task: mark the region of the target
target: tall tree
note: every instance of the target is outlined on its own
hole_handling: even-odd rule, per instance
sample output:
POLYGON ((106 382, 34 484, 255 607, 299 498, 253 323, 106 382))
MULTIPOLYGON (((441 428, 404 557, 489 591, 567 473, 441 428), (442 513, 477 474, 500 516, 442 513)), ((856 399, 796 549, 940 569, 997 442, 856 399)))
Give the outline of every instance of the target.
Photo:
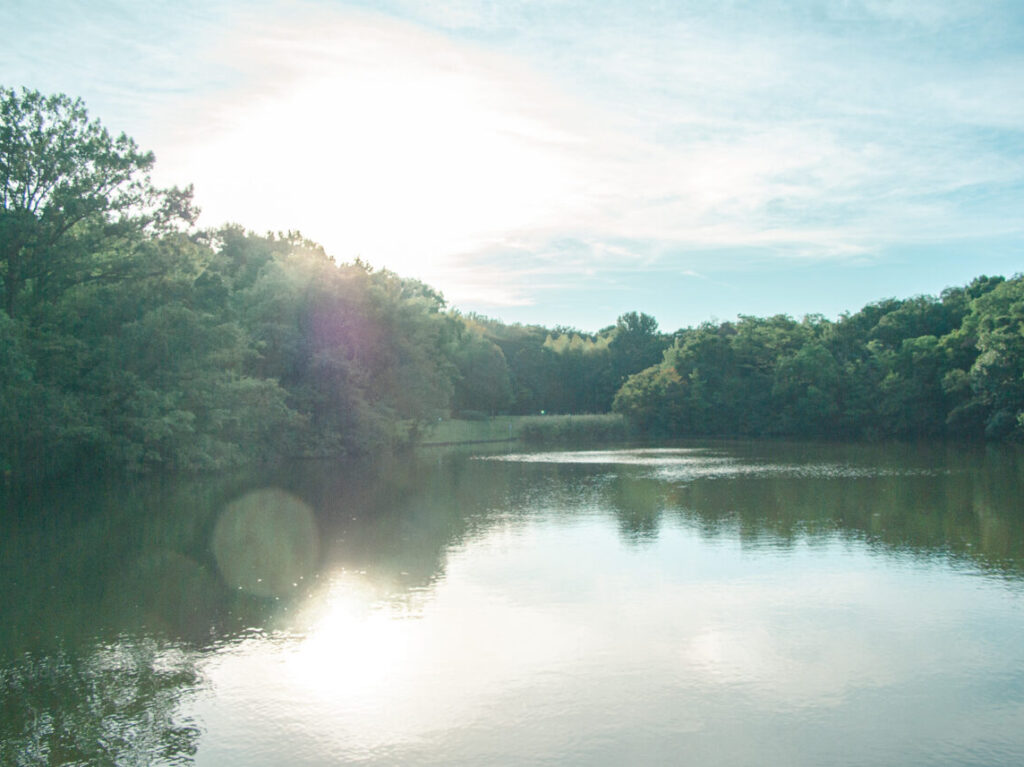
MULTIPOLYGON (((631 375, 660 362, 663 352, 669 343, 668 339, 658 333, 658 323, 653 316, 633 311, 619 316, 615 326, 614 336, 608 346, 611 357, 612 375, 616 389, 631 375)), ((609 395, 607 406, 614 395, 614 389, 609 395)))
POLYGON ((122 274, 127 262, 110 258, 110 249, 128 230, 141 228, 170 229, 178 222, 191 223, 197 214, 191 204, 191 189, 156 190, 147 176, 154 162, 153 153, 140 151, 133 140, 122 134, 114 138, 98 120, 91 120, 82 102, 61 94, 49 96, 25 88, 20 91, 0 87, 0 288, 3 308, 10 318, 18 315, 24 306, 55 298, 72 285, 122 274))

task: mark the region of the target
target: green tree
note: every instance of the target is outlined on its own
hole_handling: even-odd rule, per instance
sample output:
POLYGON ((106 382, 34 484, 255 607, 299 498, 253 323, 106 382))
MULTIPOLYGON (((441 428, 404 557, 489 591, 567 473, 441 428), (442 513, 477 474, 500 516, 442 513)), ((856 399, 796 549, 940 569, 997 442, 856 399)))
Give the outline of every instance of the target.
POLYGON ((191 204, 191 189, 156 190, 147 177, 154 161, 152 153, 143 152, 124 134, 114 137, 96 120, 90 120, 82 102, 63 95, 45 96, 37 91, 0 88, 0 286, 4 311, 13 318, 40 301, 52 301, 70 287, 88 281, 123 277, 126 265, 113 248, 134 230, 168 231, 181 223, 190 224, 197 215, 191 204))
POLYGON ((839 407, 838 402, 840 369, 831 353, 818 342, 810 342, 794 353, 779 360, 776 366, 773 385, 771 390, 773 415, 771 429, 778 433, 823 436, 835 436, 838 430, 839 407))
POLYGON ((476 411, 494 414, 505 410, 512 401, 512 390, 507 361, 500 348, 491 341, 470 330, 463 334, 454 353, 454 358, 459 374, 455 382, 453 405, 459 411, 476 411))
POLYGON ((879 386, 880 410, 886 421, 886 431, 894 436, 907 437, 939 436, 945 431, 947 414, 949 407, 943 387, 943 380, 948 371, 948 358, 938 340, 933 334, 903 339, 898 351, 886 354, 886 366, 889 371, 879 386))
POLYGON ((674 366, 667 364, 660 364, 631 375, 617 392, 613 404, 613 411, 626 416, 635 427, 645 434, 669 436, 683 431, 683 410, 686 399, 685 385, 674 366))
POLYGON ((985 436, 992 439, 1024 438, 1024 278, 1018 277, 1003 283, 972 301, 970 314, 964 323, 967 333, 975 336, 978 355, 968 372, 973 401, 985 409, 985 436))
POLYGON ((619 315, 613 330, 608 348, 608 369, 600 382, 600 392, 596 403, 596 411, 609 411, 616 392, 630 376, 659 363, 665 350, 671 341, 658 332, 658 323, 653 316, 634 311, 619 315))

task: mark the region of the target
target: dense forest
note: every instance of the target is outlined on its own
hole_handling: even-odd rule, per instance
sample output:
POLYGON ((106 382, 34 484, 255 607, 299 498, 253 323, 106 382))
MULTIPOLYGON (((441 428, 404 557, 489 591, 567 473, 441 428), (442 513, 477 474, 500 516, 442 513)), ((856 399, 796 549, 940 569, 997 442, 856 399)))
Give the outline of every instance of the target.
POLYGON ((88 115, 81 101, 24 90, 0 89, 0 469, 10 476, 35 478, 86 466, 217 468, 280 456, 363 454, 415 440, 424 427, 452 413, 473 417, 498 412, 608 410, 617 387, 630 374, 660 360, 662 344, 641 354, 628 340, 633 314, 597 338, 535 328, 509 327, 450 311, 439 293, 424 284, 357 262, 340 264, 298 233, 258 235, 234 226, 198 230, 191 189, 158 189, 149 180, 155 158, 124 135, 115 136, 88 115), (580 359, 597 354, 611 366, 587 378, 587 395, 567 390, 580 359))
POLYGON ((616 395, 613 407, 646 433, 669 435, 779 435, 824 438, 861 439, 900 438, 1019 439, 1024 430, 1024 277, 1005 280, 1000 277, 978 277, 965 287, 948 288, 940 295, 878 301, 834 321, 813 315, 797 321, 783 315, 769 318, 741 317, 735 322, 709 323, 679 332, 660 363, 630 377, 616 395))
POLYGON ((362 454, 414 441, 437 419, 452 415, 620 412, 641 433, 656 435, 792 435, 835 438, 938 437, 1009 439, 1024 434, 1024 279, 982 278, 934 297, 880 301, 837 320, 745 317, 664 334, 649 315, 632 311, 597 333, 508 324, 452 310, 432 287, 362 263, 339 263, 299 233, 256 234, 235 226, 200 230, 191 188, 157 189, 149 177, 155 158, 124 135, 114 136, 75 99, 0 87, 0 468, 8 477, 37 478, 88 467, 216 469, 280 456, 362 454))

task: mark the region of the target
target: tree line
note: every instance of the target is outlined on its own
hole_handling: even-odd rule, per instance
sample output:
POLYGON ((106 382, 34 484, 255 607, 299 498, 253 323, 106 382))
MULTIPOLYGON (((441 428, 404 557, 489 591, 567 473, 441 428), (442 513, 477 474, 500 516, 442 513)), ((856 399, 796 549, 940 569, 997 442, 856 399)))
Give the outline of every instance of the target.
POLYGON ((752 317, 665 334, 650 315, 631 311, 597 333, 501 322, 452 310, 432 287, 361 262, 337 263, 317 244, 296 233, 257 234, 233 225, 200 230, 191 188, 157 188, 149 178, 155 159, 124 134, 114 136, 74 98, 0 87, 0 470, 11 477, 42 477, 84 467, 212 469, 283 456, 366 454, 413 441, 439 418, 452 415, 621 412, 643 432, 667 435, 713 434, 860 437, 915 436, 1015 437, 1024 403, 1021 279, 980 278, 966 288, 947 290, 941 297, 879 302, 834 322, 820 318, 752 317))
POLYGON ((612 329, 582 345, 616 359, 621 368, 593 382, 586 398, 564 387, 581 341, 543 328, 504 327, 483 318, 461 317, 431 287, 359 261, 338 264, 317 244, 296 233, 256 234, 235 226, 198 230, 192 188, 157 188, 150 179, 155 157, 123 134, 115 136, 89 115, 80 99, 0 87, 0 470, 8 476, 42 477, 86 466, 219 468, 281 456, 364 454, 411 441, 441 416, 509 412, 608 410, 618 384, 628 375, 660 359, 660 351, 629 367, 636 351, 613 338, 612 329))
POLYGON ((198 231, 191 189, 158 189, 148 177, 155 160, 124 135, 114 136, 88 115, 80 100, 0 88, 0 466, 9 474, 41 476, 86 465, 179 468, 217 468, 280 455, 316 455, 368 451, 396 439, 397 423, 408 429, 448 407, 461 329, 435 290, 359 262, 337 265, 319 246, 294 233, 257 235, 232 226, 198 231))
POLYGON ((1024 437, 1024 278, 979 277, 966 286, 945 289, 941 295, 877 301, 833 321, 813 315, 798 321, 784 315, 765 318, 742 316, 736 321, 705 324, 679 332, 660 363, 630 377, 616 395, 613 406, 647 434, 696 435, 790 436, 840 439, 939 438, 1006 440, 1024 437))

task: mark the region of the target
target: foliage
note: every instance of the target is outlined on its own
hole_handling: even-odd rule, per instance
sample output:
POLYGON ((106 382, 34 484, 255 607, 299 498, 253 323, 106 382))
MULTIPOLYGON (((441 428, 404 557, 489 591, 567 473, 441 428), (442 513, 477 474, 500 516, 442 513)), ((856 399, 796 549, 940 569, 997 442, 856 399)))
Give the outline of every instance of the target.
MULTIPOLYGON (((936 437, 1015 439, 1024 437, 1024 278, 982 277, 936 296, 881 300, 836 320, 742 317, 664 334, 652 316, 630 311, 596 334, 571 328, 512 325, 447 310, 443 297, 427 285, 358 262, 340 265, 299 233, 257 235, 236 226, 198 232, 190 189, 156 189, 148 177, 155 159, 124 135, 114 137, 73 98, 0 88, 0 472, 23 481, 90 467, 208 469, 297 455, 373 454, 419 436, 451 411, 465 416, 606 413, 613 410, 642 432, 669 436, 703 434, 816 436, 829 438, 936 437)), ((625 435, 621 417, 600 420, 540 420, 521 434, 539 439, 625 435)))
POLYGON ((233 225, 209 232, 195 231, 189 190, 156 190, 148 180, 153 158, 124 136, 114 137, 69 97, 0 89, 0 174, 3 208, 0 212, 0 430, 0 469, 24 481, 87 466, 192 469, 217 468, 287 455, 370 452, 395 443, 398 423, 417 425, 447 412, 453 390, 458 322, 445 312, 443 298, 429 287, 361 264, 337 264, 317 245, 295 234, 256 236, 233 225))
POLYGON ((97 280, 118 279, 139 265, 130 250, 140 232, 160 235, 192 222, 197 214, 191 204, 191 190, 155 190, 147 174, 154 162, 153 154, 141 152, 125 134, 113 138, 98 121, 90 121, 82 102, 63 95, 45 96, 36 91, 0 88, 0 273, 4 311, 13 319, 41 302, 52 302, 73 286, 97 280))
POLYGON ((629 376, 658 361, 670 341, 669 336, 658 332, 656 320, 649 315, 632 312, 620 316, 616 324, 595 334, 588 334, 572 328, 560 327, 549 329, 538 326, 506 325, 477 316, 466 318, 467 323, 502 351, 508 367, 512 398, 507 411, 516 414, 567 413, 605 413, 610 411, 616 391, 629 376))
POLYGON ((709 323, 680 332, 661 363, 630 377, 617 394, 613 407, 644 432, 674 435, 786 435, 834 439, 867 438, 982 437, 990 439, 1018 439, 1024 433, 1024 280, 982 277, 963 288, 948 288, 940 297, 920 296, 905 300, 885 299, 835 322, 812 316, 798 322, 782 315, 769 318, 741 317, 737 322, 709 323))
POLYGON ((459 373, 455 383, 453 407, 461 413, 477 412, 492 414, 506 410, 512 400, 512 388, 508 365, 504 353, 494 342, 471 330, 463 334, 453 356, 459 373))

